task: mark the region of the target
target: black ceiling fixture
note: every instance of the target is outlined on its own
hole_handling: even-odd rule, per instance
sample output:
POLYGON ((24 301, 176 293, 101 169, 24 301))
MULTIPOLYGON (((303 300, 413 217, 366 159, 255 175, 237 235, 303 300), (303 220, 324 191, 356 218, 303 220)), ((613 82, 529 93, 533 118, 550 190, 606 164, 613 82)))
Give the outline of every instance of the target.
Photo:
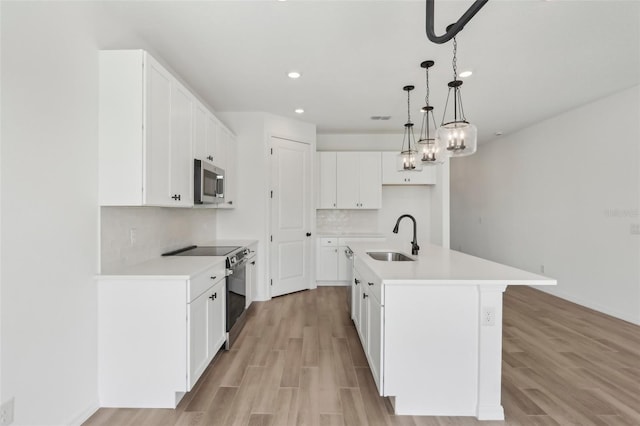
POLYGON ((428 39, 432 42, 439 44, 445 43, 450 40, 460 31, 461 31, 464 27, 489 0, 476 0, 469 8, 454 24, 450 25, 442 36, 436 36, 434 28, 434 6, 435 0, 426 0, 426 32, 428 39))

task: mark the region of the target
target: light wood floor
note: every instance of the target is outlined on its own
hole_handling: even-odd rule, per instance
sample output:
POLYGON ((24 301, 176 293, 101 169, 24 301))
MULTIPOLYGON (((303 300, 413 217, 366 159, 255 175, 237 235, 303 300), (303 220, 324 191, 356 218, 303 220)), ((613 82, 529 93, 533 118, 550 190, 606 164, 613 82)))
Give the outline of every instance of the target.
POLYGON ((509 287, 504 298, 503 399, 507 422, 479 422, 469 417, 428 417, 394 416, 384 398, 379 398, 357 335, 348 313, 345 287, 322 287, 315 290, 300 292, 257 304, 233 350, 221 354, 204 374, 194 390, 186 395, 176 410, 162 409, 100 409, 84 424, 89 425, 240 425, 244 426, 327 425, 384 425, 420 426, 435 425, 640 425, 640 327, 606 316, 535 290, 523 287, 509 287))

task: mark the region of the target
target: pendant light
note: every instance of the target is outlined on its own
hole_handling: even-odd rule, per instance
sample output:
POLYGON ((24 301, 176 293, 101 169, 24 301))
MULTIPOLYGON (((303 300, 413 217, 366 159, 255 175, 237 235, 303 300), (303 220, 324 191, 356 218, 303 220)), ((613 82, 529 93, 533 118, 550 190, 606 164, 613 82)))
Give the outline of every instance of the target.
POLYGON ((453 37, 453 66, 454 80, 448 83, 449 89, 441 126, 438 129, 437 136, 443 144, 451 157, 460 157, 470 155, 476 152, 477 146, 477 130, 476 126, 468 122, 464 114, 460 90, 463 82, 457 79, 457 42, 455 37, 453 37), (453 120, 445 122, 448 104, 453 90, 453 120))
POLYGON ((437 128, 433 111, 435 109, 430 105, 429 98, 430 93, 429 78, 429 68, 434 65, 434 61, 428 60, 421 63, 420 66, 425 69, 426 77, 426 87, 425 106, 421 109, 423 113, 422 122, 420 133, 420 137, 417 143, 421 146, 421 161, 425 164, 432 165, 444 163, 447 153, 441 145, 440 139, 437 138, 436 131, 437 128))
POLYGON ((413 123, 411 122, 410 111, 410 92, 414 89, 414 85, 408 85, 403 87, 403 90, 407 92, 407 109, 408 119, 404 126, 403 144, 402 149, 398 157, 398 170, 420 170, 421 166, 418 160, 418 153, 416 147, 415 136, 413 130, 413 123), (405 150, 405 141, 407 146, 405 150))

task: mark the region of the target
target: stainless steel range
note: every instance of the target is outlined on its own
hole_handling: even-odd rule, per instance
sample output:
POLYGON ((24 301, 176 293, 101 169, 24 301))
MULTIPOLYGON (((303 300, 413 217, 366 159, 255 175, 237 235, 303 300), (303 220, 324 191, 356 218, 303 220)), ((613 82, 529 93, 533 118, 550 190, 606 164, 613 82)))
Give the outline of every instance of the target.
POLYGON ((228 350, 236 340, 246 321, 246 269, 247 257, 250 252, 248 248, 240 246, 197 246, 193 245, 174 251, 163 254, 163 256, 226 256, 226 326, 227 336, 225 348, 228 350))

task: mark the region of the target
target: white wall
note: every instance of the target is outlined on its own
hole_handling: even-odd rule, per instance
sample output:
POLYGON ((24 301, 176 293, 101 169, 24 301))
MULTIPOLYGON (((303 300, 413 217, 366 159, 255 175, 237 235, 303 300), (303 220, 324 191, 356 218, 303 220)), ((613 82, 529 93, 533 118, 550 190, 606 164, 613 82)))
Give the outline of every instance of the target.
MULTIPOLYGON (((141 48, 153 52, 153 48, 122 24, 105 15, 97 2, 1 2, 1 134, 2 146, 0 190, 1 247, 0 260, 0 363, 0 403, 15 397, 15 425, 46 425, 79 424, 97 409, 97 328, 95 275, 99 269, 98 146, 98 49, 141 48)), ((154 256, 197 235, 215 236, 215 212, 190 210, 105 208, 103 212, 104 266, 115 268, 154 256), (138 244, 130 247, 128 231, 132 226, 138 229, 138 244)))
POLYGON ((212 241, 216 239, 216 209, 204 208, 185 209, 181 208, 141 207, 101 207, 100 227, 101 267, 101 273, 107 272, 155 258, 166 252, 180 248, 202 241, 212 241), (133 244, 130 237, 133 228, 136 238, 133 244))
MULTIPOLYGON (((269 280, 268 244, 270 225, 270 204, 269 200, 270 176, 269 137, 274 136, 292 140, 310 143, 312 152, 315 151, 316 137, 316 129, 314 125, 270 114, 250 112, 223 112, 215 114, 237 135, 238 150, 237 191, 237 203, 233 210, 220 210, 217 215, 217 237, 221 239, 251 239, 258 240, 258 281, 254 290, 255 300, 266 300, 270 298, 269 280)), ((315 222, 311 225, 315 232, 315 222)))
POLYGON ((91 18, 83 8, 61 8, 62 14, 53 13, 49 5, 2 2, 2 38, 2 159, 2 234, 1 282, 2 286, 1 324, 2 374, 0 386, 4 400, 15 397, 15 425, 67 424, 81 420, 97 406, 96 293, 93 279, 98 264, 97 149, 97 49, 90 33, 91 18))
MULTIPOLYGON (((400 223, 399 234, 393 234, 392 230, 398 217, 403 214, 410 214, 416 218, 419 244, 433 243, 448 247, 448 218, 442 218, 448 215, 448 165, 438 166, 437 175, 437 186, 414 186, 384 185, 382 192, 382 208, 377 210, 316 210, 318 231, 361 232, 381 233, 390 241, 399 242, 409 249, 412 238, 412 225, 410 221, 400 223)), ((319 134, 317 138, 318 151, 399 151, 402 144, 402 134, 319 134)))
POLYGON ((558 279, 558 287, 543 289, 559 296, 640 325, 640 179, 640 88, 636 86, 566 113, 479 147, 477 153, 470 157, 452 160, 451 174, 452 248, 534 272, 539 273, 544 264, 545 275, 558 279))

